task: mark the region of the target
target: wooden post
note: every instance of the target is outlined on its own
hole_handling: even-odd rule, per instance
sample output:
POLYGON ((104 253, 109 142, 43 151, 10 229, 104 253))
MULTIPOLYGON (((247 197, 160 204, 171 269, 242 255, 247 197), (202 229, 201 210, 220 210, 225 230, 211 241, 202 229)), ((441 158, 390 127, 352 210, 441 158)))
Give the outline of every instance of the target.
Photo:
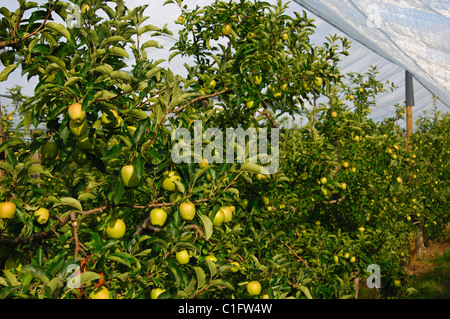
POLYGON ((406 69, 405 74, 405 92, 406 100, 405 98, 406 106, 406 116, 407 136, 408 140, 407 145, 408 149, 410 149, 409 145, 410 143, 410 137, 412 134, 413 130, 413 126, 412 107, 414 104, 414 100, 413 81, 412 74, 408 71, 406 69))

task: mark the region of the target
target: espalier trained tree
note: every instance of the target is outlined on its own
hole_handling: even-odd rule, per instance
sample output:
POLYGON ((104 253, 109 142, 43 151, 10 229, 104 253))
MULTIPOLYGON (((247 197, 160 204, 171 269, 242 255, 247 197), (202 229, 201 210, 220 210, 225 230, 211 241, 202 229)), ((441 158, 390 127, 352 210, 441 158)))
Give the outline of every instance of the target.
MULTIPOLYGON (((181 9, 177 22, 182 26, 169 58, 189 57, 195 62, 185 65, 188 74, 185 79, 151 58, 149 48, 159 48, 158 36, 175 37, 170 30, 150 25, 143 5, 130 10, 122 0, 106 1, 95 0, 51 1, 45 5, 19 0, 16 12, 0 7, 0 46, 9 52, 0 56, 5 67, 0 74, 2 82, 20 66, 23 75, 39 79, 34 95, 19 105, 20 128, 45 127, 45 133, 34 133, 31 140, 15 138, 1 143, 0 150, 6 155, 0 166, 5 175, 0 182, 0 265, 4 270, 0 277, 0 298, 330 298, 350 298, 356 296, 355 279, 365 279, 368 264, 379 264, 382 274, 382 295, 393 295, 407 288, 408 278, 403 268, 409 256, 407 245, 419 232, 430 240, 437 236, 447 220, 449 152, 430 152, 420 144, 448 150, 448 115, 431 123, 423 118, 412 148, 395 122, 400 116, 376 124, 367 117, 378 93, 390 87, 376 80, 376 68, 364 74, 350 74, 344 86, 338 66, 341 55, 346 55, 349 44, 345 38, 330 35, 321 47, 308 41, 315 27, 305 14, 286 15, 286 5, 254 1, 216 2, 202 8, 190 9, 180 1, 167 1, 167 10, 181 9), (210 161, 205 155, 188 163, 173 161, 174 131, 184 128, 194 136, 198 119, 204 128, 280 127, 286 114, 293 115, 305 110, 309 122, 301 128, 282 128, 280 136, 279 170, 270 175, 263 174, 263 162, 247 163, 210 161), (327 103, 315 105, 317 97, 326 95, 327 103), (307 100, 314 104, 314 110, 302 109, 307 100), (40 153, 41 162, 32 158, 40 153), (75 22, 69 19, 77 11, 75 22)), ((206 149, 212 140, 203 135, 199 144, 187 142, 183 149, 206 149)))

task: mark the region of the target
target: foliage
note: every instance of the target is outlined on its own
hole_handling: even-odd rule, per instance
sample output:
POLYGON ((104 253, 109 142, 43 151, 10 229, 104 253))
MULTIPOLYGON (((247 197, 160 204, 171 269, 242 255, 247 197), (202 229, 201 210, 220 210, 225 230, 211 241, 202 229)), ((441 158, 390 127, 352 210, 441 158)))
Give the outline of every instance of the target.
MULTIPOLYGON (((107 286, 113 298, 150 298, 152 288, 165 289, 159 298, 249 298, 245 284, 258 279, 269 298, 354 298, 354 278, 365 279, 368 264, 381 266, 383 291, 386 297, 395 293, 394 279, 408 280, 403 268, 408 259, 407 245, 420 231, 433 240, 448 220, 448 115, 420 119, 417 131, 409 142, 393 118, 377 124, 368 118, 370 108, 376 107, 376 95, 393 87, 376 79, 376 67, 363 74, 348 74, 349 84, 344 84, 338 66, 339 56, 347 54, 348 40, 331 34, 321 47, 308 42, 315 25, 305 14, 285 15, 286 4, 243 1, 226 3, 217 1, 206 7, 189 10, 181 1, 175 2, 182 11, 178 23, 183 25, 172 53, 195 58, 194 65, 185 65, 189 75, 184 78, 148 58, 148 48, 158 48, 157 36, 172 36, 170 30, 146 24, 145 5, 129 10, 121 0, 114 0, 115 8, 100 0, 52 1, 42 6, 20 0, 16 13, 1 7, 1 45, 15 51, 20 62, 4 66, 3 80, 20 64, 24 75, 40 79, 33 95, 18 106, 24 131, 44 124, 46 133, 18 143, 4 142, 0 147, 7 157, 0 165, 5 174, 1 181, 0 201, 13 201, 17 208, 15 218, 0 220, 0 262, 6 268, 0 278, 1 298, 87 298, 95 287, 107 286), (198 132, 194 120, 202 120, 202 128, 277 127, 282 116, 297 114, 305 110, 309 122, 301 127, 281 129, 279 171, 269 176, 261 174, 263 162, 249 164, 248 142, 245 163, 201 162, 212 139, 200 134, 200 139, 184 145, 184 150, 202 149, 202 155, 190 163, 173 161, 172 152, 177 143, 174 134, 180 127, 195 137, 198 132), (79 102, 86 115, 81 124, 88 128, 80 137, 68 113, 68 106, 79 102), (59 24, 57 18, 66 20, 68 4, 77 4, 81 9, 82 27, 59 24), (105 233, 110 219, 124 219, 127 229, 123 238, 109 238, 105 233), (121 167, 132 164, 139 182, 138 187, 126 187, 121 177, 121 167), (186 200, 196 204, 196 217, 192 220, 182 219, 177 207, 186 200), (169 215, 163 226, 152 225, 148 214, 154 208, 161 208, 169 215), (217 226, 212 223, 223 206, 234 207, 232 220, 217 226), (49 222, 39 225, 32 214, 40 207, 49 208, 49 222), (180 265, 175 258, 176 251, 188 249, 191 261, 180 265), (329 101, 308 110, 305 103, 323 94, 329 101), (172 171, 175 191, 168 191, 165 182, 172 171), (56 154, 50 156, 45 146, 56 142, 56 154), (31 158, 36 152, 46 159, 39 162, 31 158), (23 19, 23 11, 30 10, 30 18, 23 19)), ((225 140, 216 151, 227 149, 225 140)))

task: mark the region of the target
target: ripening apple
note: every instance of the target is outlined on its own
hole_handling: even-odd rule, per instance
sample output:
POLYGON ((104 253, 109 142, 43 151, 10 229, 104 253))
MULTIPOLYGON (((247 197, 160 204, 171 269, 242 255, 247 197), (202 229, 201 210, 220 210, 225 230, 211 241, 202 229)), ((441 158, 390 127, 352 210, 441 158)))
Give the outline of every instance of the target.
POLYGON ((34 212, 34 218, 37 223, 43 225, 41 224, 45 224, 48 221, 49 217, 49 212, 47 208, 41 207, 34 212))
POLYGON ((10 115, 6 118, 10 121, 13 121, 13 116, 10 115))
POLYGON ((254 105, 254 101, 252 100, 247 100, 246 105, 246 106, 248 109, 252 109, 254 105))
POLYGON ((14 217, 16 210, 16 206, 14 202, 11 202, 7 201, 9 202, 4 202, 0 203, 0 218, 3 219, 10 219, 14 217))
POLYGON ((321 87, 323 83, 323 79, 320 77, 316 77, 314 81, 315 86, 320 87, 321 87))
POLYGON ((270 203, 270 199, 268 197, 264 196, 263 197, 262 196, 263 202, 265 205, 269 205, 270 203))
POLYGON ((106 234, 107 234, 109 238, 115 239, 119 239, 123 237, 125 234, 126 230, 126 226, 123 220, 121 219, 111 219, 108 223, 106 230, 106 234))
POLYGON ((136 174, 135 168, 134 165, 129 164, 131 165, 126 165, 122 167, 121 172, 121 178, 126 187, 132 188, 137 186, 138 185, 140 180, 136 174))
POLYGON ((225 35, 225 36, 230 34, 231 32, 231 26, 228 24, 227 24, 223 26, 222 30, 222 34, 225 35))
POLYGON ((187 264, 189 262, 190 258, 189 254, 187 250, 182 250, 176 253, 176 260, 181 264, 187 264))
POLYGON ((356 260, 355 256, 352 256, 350 260, 350 263, 355 263, 356 261, 356 260))
POLYGON ((163 181, 162 186, 164 190, 169 191, 175 191, 176 187, 176 184, 173 182, 176 180, 180 181, 181 178, 180 177, 176 172, 172 171, 167 171, 163 174, 166 175, 167 175, 163 181))
POLYGON ((320 181, 322 184, 326 184, 327 182, 327 178, 326 177, 322 177, 320 180, 320 181))
POLYGON ((347 184, 344 182, 341 183, 341 188, 344 190, 348 189, 347 188, 347 184))
POLYGON ((181 194, 177 193, 172 193, 169 197, 169 202, 174 203, 181 199, 182 198, 181 194))
POLYGON ((286 41, 289 39, 289 34, 287 33, 283 33, 282 35, 282 39, 286 41))
POLYGON ((332 117, 334 118, 338 116, 338 113, 336 111, 332 111, 331 114, 332 117))
POLYGON ((204 167, 208 166, 209 163, 207 159, 206 158, 202 158, 202 162, 198 164, 200 168, 204 168, 204 167))
POLYGON ((104 286, 100 286, 96 288, 89 294, 89 298, 92 299, 110 299, 110 294, 108 289, 104 286))
POLYGON ((69 127, 73 135, 78 136, 76 137, 82 136, 87 134, 88 130, 87 122, 86 119, 85 119, 78 123, 74 122, 71 118, 69 121, 69 127))
POLYGON ((395 280, 394 281, 394 286, 397 287, 401 287, 401 281, 397 279, 395 280))
POLYGON ((213 262, 218 262, 218 259, 213 255, 208 255, 205 259, 205 260, 209 260, 213 262))
POLYGON ((69 117, 73 122, 77 124, 82 123, 80 122, 84 120, 86 113, 86 111, 82 110, 82 105, 79 103, 73 103, 75 104, 71 104, 68 108, 68 113, 69 117))
POLYGON ((354 140, 357 142, 359 142, 361 139, 359 135, 358 135, 354 137, 354 140))
POLYGON ((402 183, 402 178, 401 177, 397 177, 396 180, 398 183, 402 183))
POLYGON ((351 256, 350 255, 349 253, 345 253, 344 258, 347 259, 351 256))
POLYGON ((194 203, 186 202, 182 202, 184 203, 180 204, 179 211, 182 218, 186 220, 191 220, 194 218, 196 210, 195 204, 194 203))
POLYGON ((165 293, 165 290, 160 288, 155 288, 151 290, 151 299, 158 299, 159 295, 161 295, 164 291, 165 293))
POLYGON ((219 210, 216 214, 212 222, 214 226, 218 226, 217 227, 221 226, 224 220, 225 216, 224 217, 224 212, 221 210, 219 210))
POLYGON ((252 281, 247 284, 247 292, 252 296, 256 296, 260 294, 262 288, 260 283, 257 281, 252 281))
POLYGON ((151 210, 150 215, 150 223, 155 226, 163 226, 166 221, 167 217, 167 214, 165 210, 161 208, 155 208, 151 210))
POLYGON ((343 166, 346 168, 350 167, 349 166, 349 161, 348 163, 347 161, 343 163, 343 166))
POLYGON ((227 206, 223 206, 225 207, 221 207, 221 209, 224 215, 224 218, 223 222, 226 223, 232 220, 232 213, 233 213, 231 208, 227 206))
POLYGON ((48 142, 42 146, 41 151, 41 156, 43 161, 53 161, 57 157, 59 153, 59 149, 57 143, 53 141, 50 141, 48 142))

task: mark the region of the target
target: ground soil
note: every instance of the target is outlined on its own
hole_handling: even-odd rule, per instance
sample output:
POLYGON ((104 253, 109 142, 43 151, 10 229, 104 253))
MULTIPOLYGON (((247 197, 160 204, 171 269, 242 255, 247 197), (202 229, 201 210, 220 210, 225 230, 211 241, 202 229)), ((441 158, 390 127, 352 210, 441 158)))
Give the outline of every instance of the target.
POLYGON ((433 242, 426 246, 421 255, 413 264, 408 265, 405 269, 408 275, 413 275, 420 276, 432 270, 435 266, 433 260, 440 256, 442 256, 446 251, 450 250, 450 222, 446 229, 446 238, 440 241, 433 242))

